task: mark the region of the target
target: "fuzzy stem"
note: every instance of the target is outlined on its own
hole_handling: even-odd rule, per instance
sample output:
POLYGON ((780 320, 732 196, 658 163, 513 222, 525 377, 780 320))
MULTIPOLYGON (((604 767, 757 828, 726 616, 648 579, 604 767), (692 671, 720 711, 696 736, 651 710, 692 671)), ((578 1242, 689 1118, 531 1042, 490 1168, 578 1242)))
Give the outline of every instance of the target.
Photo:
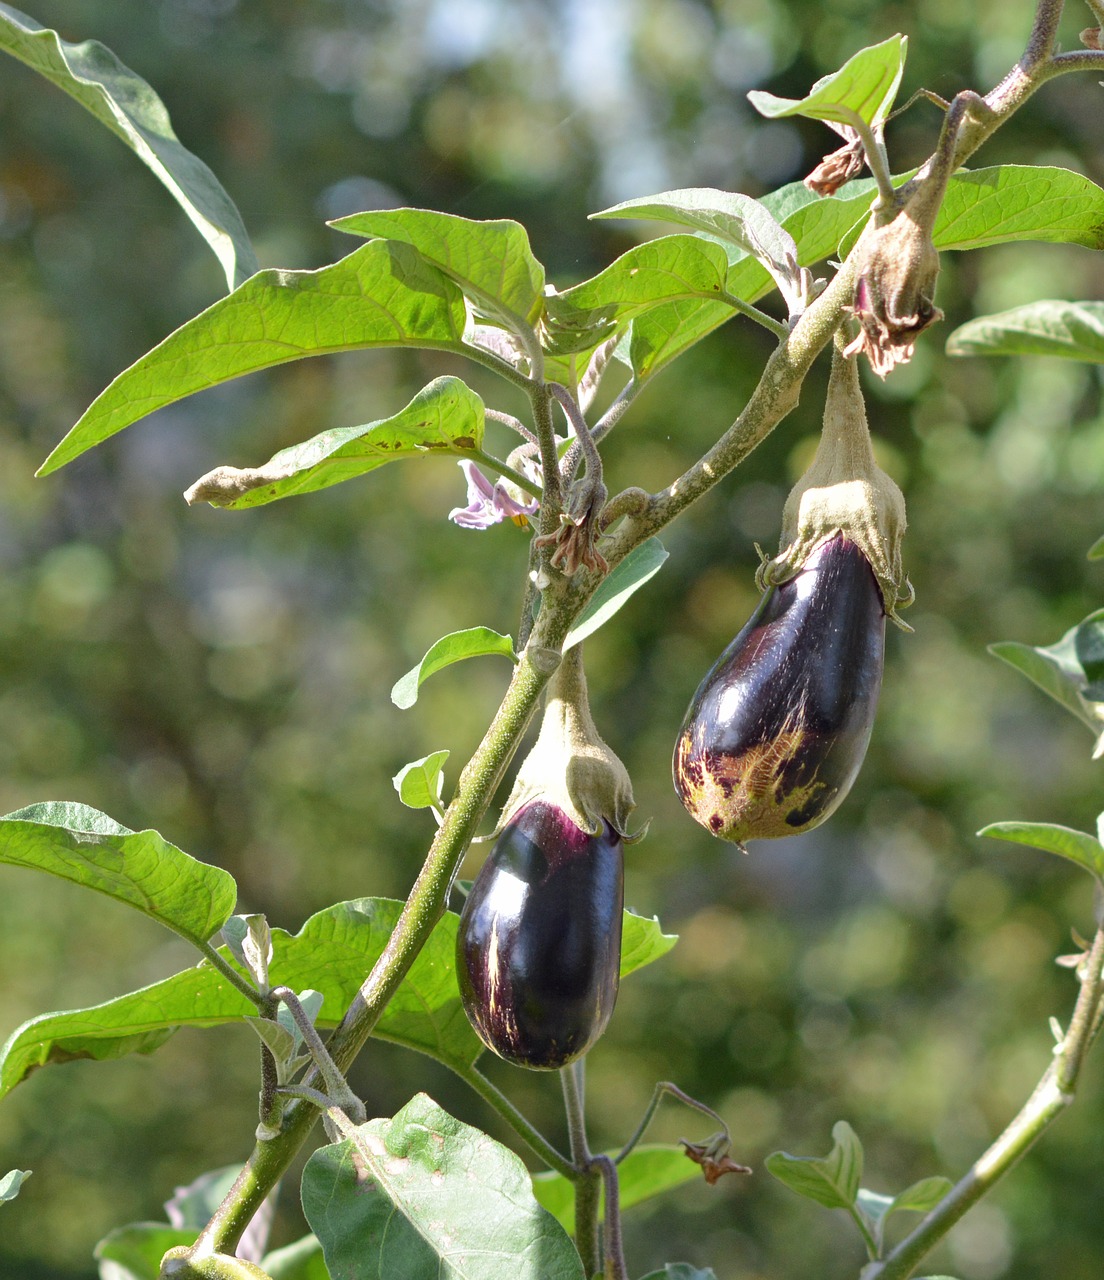
POLYGON ((572 1158, 576 1170, 575 1193, 575 1239, 587 1277, 594 1276, 602 1267, 599 1235, 599 1215, 601 1192, 601 1176, 588 1145, 585 1121, 585 1060, 581 1059, 560 1069, 572 1158))
POLYGON ((615 1158, 615 1163, 620 1163, 636 1146, 642 1138, 664 1097, 668 1096, 716 1121, 727 1138, 728 1128, 721 1116, 711 1108, 686 1093, 672 1082, 664 1081, 656 1084, 652 1097, 637 1128, 615 1158))

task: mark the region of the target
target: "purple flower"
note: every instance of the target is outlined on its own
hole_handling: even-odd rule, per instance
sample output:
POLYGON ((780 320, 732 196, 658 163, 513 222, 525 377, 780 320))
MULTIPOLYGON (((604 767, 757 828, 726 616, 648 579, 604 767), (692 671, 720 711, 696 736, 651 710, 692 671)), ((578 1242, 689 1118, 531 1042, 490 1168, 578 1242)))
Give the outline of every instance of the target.
POLYGON ((538 511, 538 502, 533 497, 521 503, 509 492, 506 482, 500 479, 493 485, 481 471, 470 460, 463 460, 458 464, 464 472, 467 483, 468 507, 452 509, 448 518, 463 528, 485 529, 507 518, 524 525, 527 517, 538 511))

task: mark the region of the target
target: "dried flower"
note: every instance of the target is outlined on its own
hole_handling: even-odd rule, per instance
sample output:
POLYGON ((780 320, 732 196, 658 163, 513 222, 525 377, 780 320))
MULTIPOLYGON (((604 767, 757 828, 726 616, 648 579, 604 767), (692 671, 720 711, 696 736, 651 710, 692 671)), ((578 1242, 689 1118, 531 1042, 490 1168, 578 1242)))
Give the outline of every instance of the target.
POLYGON ((805 187, 820 196, 830 196, 847 182, 855 178, 862 172, 866 160, 864 147, 858 132, 850 126, 829 122, 831 127, 846 141, 844 146, 826 155, 814 169, 802 182, 805 187))
POLYGON ((684 1139, 679 1140, 687 1157, 701 1166, 705 1179, 709 1185, 714 1185, 722 1176, 731 1173, 751 1174, 752 1170, 748 1167, 737 1163, 728 1153, 728 1143, 715 1138, 703 1143, 692 1143, 684 1139))

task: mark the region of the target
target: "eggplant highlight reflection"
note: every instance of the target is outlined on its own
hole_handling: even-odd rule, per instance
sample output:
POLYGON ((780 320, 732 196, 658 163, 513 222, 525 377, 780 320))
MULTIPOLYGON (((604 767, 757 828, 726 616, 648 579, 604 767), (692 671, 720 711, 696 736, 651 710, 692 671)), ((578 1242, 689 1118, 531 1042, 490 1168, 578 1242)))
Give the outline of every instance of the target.
POLYGON ((612 1014, 618 990, 623 906, 623 849, 621 837, 606 820, 595 836, 582 829, 559 807, 537 799, 524 806, 504 828, 473 885, 462 910, 457 941, 457 972, 464 1010, 484 1045, 514 1064, 539 1069, 557 1069, 584 1054, 602 1034, 612 1014))
POLYGON ((738 842, 796 834, 819 825, 840 805, 857 776, 871 735, 883 668, 885 612, 876 577, 861 550, 840 533, 815 548, 795 577, 766 591, 755 613, 704 678, 689 707, 674 751, 673 774, 676 791, 690 815, 715 836, 738 842))

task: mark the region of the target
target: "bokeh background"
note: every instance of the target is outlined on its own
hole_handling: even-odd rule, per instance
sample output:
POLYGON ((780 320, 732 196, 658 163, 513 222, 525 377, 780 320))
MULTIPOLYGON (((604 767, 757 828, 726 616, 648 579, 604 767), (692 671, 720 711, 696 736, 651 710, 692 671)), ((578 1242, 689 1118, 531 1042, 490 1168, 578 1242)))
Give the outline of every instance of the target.
MULTIPOLYGON (((822 830, 740 854, 692 825, 669 783, 670 746, 693 687, 754 606, 754 544, 776 541, 782 502, 814 442, 826 370, 814 369, 797 412, 733 475, 667 533, 668 565, 587 648, 599 727, 630 767, 650 835, 629 854, 627 901, 682 936, 671 956, 625 984, 611 1029, 589 1063, 593 1139, 612 1146, 633 1129, 657 1079, 672 1079, 725 1113, 754 1178, 688 1188, 629 1214, 627 1251, 634 1276, 676 1259, 714 1267, 720 1280, 855 1277, 861 1249, 844 1218, 800 1200, 761 1171, 770 1150, 823 1155, 834 1120, 848 1118, 867 1145, 866 1185, 887 1192, 936 1171, 957 1176, 1012 1115, 1049 1059, 1048 1015, 1067 1016, 1074 982, 1052 962, 1093 919, 1089 879, 1057 860, 974 837, 985 822, 1022 817, 1092 829, 1103 788, 1087 732, 984 651, 998 638, 1046 645, 1104 600, 1104 571, 1084 554, 1104 529, 1104 410, 1097 370, 1058 362, 947 361, 944 334, 970 315, 1041 297, 1102 298, 1104 268, 1091 251, 1034 245, 945 257, 938 298, 948 319, 886 383, 867 384, 880 454, 908 495, 914 635, 891 632, 882 706, 866 766, 848 802, 822 830)), ((480 624, 515 630, 526 540, 512 525, 468 533, 445 521, 464 493, 456 464, 433 459, 244 514, 185 508, 180 491, 215 464, 253 465, 322 428, 385 417, 440 372, 460 373, 502 409, 521 408, 478 370, 436 353, 375 353, 316 359, 228 385, 165 410, 45 481, 33 470, 112 376, 222 293, 217 263, 151 175, 90 116, 19 64, 0 68, 0 811, 55 797, 93 804, 133 829, 149 826, 238 877, 244 908, 294 931, 318 907, 363 894, 405 895, 430 834, 429 817, 401 808, 389 780, 405 762, 447 745, 457 767, 477 741, 504 683, 491 659, 436 678, 408 713, 390 705, 389 687, 444 631, 480 624)), ((411 203, 473 217, 518 217, 559 287, 589 276, 653 228, 587 222, 586 214, 621 199, 693 184, 759 193, 801 177, 834 142, 819 124, 761 121, 744 100, 751 86, 796 96, 862 45, 904 30, 911 41, 903 93, 991 87, 1018 56, 1032 15, 1027 0, 819 0, 147 0, 26 1, 35 18, 73 40, 98 37, 161 92, 180 138, 214 168, 240 207, 265 266, 317 268, 356 247, 323 222, 358 209, 411 203)), ((182 1032, 152 1057, 39 1071, 0 1106, 0 1165, 35 1171, 0 1229, 2 1280, 88 1280, 93 1244, 114 1225, 156 1217, 175 1185, 248 1153, 255 1120, 255 1046, 250 1031, 182 1032)), ((1102 1267, 1103 1063, 1091 1061, 1079 1103, 1001 1189, 963 1222, 928 1268, 972 1280, 1096 1280, 1102 1267)), ((190 965, 192 955, 139 916, 60 882, 0 868, 0 1036, 38 1012, 93 1003, 190 965)), ((736 320, 657 378, 607 445, 610 484, 664 485, 725 429, 754 383, 770 339, 736 320)), ((1100 87, 1091 75, 1051 84, 975 160, 1061 163, 1104 182, 1100 87)), ((416 1088, 506 1140, 494 1115, 431 1061, 372 1045, 354 1076, 371 1114, 392 1114, 416 1088)), ((557 1080, 490 1063, 492 1077, 555 1135, 563 1137, 557 1080)), ((888 130, 894 167, 910 167, 931 149, 939 115, 920 103, 888 130)), ((656 1122, 657 1138, 704 1137, 696 1118, 673 1107, 656 1122)), ((280 1243, 303 1231, 291 1184, 275 1230, 280 1243)), ((1090 15, 1072 4, 1062 31, 1068 48, 1090 15)))

